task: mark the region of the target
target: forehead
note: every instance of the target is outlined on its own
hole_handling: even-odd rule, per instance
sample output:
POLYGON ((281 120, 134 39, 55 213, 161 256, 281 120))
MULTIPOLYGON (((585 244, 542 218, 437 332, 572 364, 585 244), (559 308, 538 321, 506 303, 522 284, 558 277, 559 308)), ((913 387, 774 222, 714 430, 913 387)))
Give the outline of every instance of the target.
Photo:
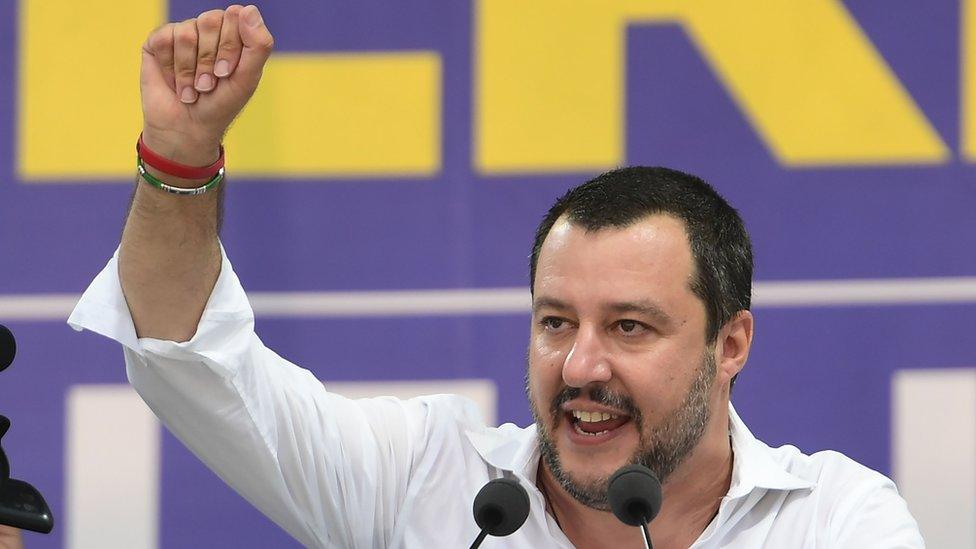
MULTIPOLYGON (((565 216, 557 220, 542 245, 537 263, 534 294, 556 292, 609 300, 655 298, 659 299, 693 297, 690 286, 694 270, 694 263, 684 223, 677 218, 664 214, 653 214, 624 228, 606 228, 591 232, 569 221, 565 216)), ((572 295, 559 295, 563 300, 572 295)))

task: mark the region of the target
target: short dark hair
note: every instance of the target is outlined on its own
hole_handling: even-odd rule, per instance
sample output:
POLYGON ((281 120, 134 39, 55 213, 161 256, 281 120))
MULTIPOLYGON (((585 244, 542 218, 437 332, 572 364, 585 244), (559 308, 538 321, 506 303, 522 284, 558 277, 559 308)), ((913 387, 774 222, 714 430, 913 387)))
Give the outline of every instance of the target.
POLYGON ((537 263, 543 243, 555 222, 563 215, 573 224, 592 232, 607 228, 625 228, 653 214, 671 215, 684 223, 696 269, 689 287, 705 304, 707 322, 706 343, 712 342, 723 325, 737 313, 750 308, 753 261, 751 242, 741 217, 711 186, 698 177, 668 168, 635 166, 612 170, 570 190, 555 202, 537 228, 530 263, 530 287, 533 292, 537 263))

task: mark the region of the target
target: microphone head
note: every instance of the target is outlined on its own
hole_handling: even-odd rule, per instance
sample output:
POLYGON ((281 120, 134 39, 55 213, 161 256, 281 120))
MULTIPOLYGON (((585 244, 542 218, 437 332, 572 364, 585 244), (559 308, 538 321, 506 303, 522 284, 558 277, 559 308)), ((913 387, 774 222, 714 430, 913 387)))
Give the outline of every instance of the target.
POLYGON ((527 493, 517 480, 504 478, 499 478, 490 481, 481 489, 474 500, 473 511, 475 521, 481 529, 494 536, 506 536, 511 534, 521 527, 529 513, 530 501, 527 493))
POLYGON ((12 363, 16 353, 16 344, 12 333, 4 326, 0 324, 0 371, 2 371, 12 363))
POLYGON ((610 477, 608 491, 608 499, 613 513, 621 521, 631 526, 639 526, 651 521, 659 512, 662 504, 661 484, 652 471, 646 467, 636 464, 632 464, 621 468, 610 477))

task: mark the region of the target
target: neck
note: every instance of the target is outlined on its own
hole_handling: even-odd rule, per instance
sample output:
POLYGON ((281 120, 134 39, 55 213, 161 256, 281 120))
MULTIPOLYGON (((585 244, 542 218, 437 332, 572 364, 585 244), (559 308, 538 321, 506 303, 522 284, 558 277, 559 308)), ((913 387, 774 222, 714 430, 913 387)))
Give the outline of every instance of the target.
MULTIPOLYGON (((651 538, 656 549, 666 549, 670 547, 689 547, 697 539, 715 516, 723 497, 727 494, 731 481, 733 457, 728 432, 728 410, 727 406, 713 416, 701 441, 672 474, 666 480, 662 487, 663 503, 659 514, 649 525, 651 538), (716 471, 715 475, 702 475, 701 471, 716 471)), ((553 515, 563 532, 577 548, 604 547, 644 547, 639 529, 624 525, 610 511, 599 511, 583 505, 567 493, 540 459, 537 483, 547 497, 549 513, 553 515)))

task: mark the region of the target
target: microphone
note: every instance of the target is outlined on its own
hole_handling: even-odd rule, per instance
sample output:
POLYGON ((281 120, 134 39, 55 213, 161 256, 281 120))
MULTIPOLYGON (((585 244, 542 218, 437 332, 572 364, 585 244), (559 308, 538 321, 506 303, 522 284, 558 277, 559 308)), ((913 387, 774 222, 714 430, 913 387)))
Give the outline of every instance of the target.
POLYGON ((608 491, 608 498, 612 511, 617 518, 626 524, 632 526, 640 526, 644 537, 645 545, 648 549, 652 547, 647 525, 659 512, 662 504, 662 496, 660 482, 651 470, 641 465, 633 464, 622 467, 610 477, 608 491))
POLYGON ((0 371, 2 371, 8 367, 13 361, 16 353, 16 344, 13 336, 9 329, 2 325, 0 325, 0 371))
POLYGON ((481 531, 469 549, 475 549, 481 545, 488 534, 500 537, 510 535, 523 525, 529 513, 530 501, 527 493, 516 479, 499 478, 490 481, 482 487, 474 500, 473 507, 474 518, 481 531))

